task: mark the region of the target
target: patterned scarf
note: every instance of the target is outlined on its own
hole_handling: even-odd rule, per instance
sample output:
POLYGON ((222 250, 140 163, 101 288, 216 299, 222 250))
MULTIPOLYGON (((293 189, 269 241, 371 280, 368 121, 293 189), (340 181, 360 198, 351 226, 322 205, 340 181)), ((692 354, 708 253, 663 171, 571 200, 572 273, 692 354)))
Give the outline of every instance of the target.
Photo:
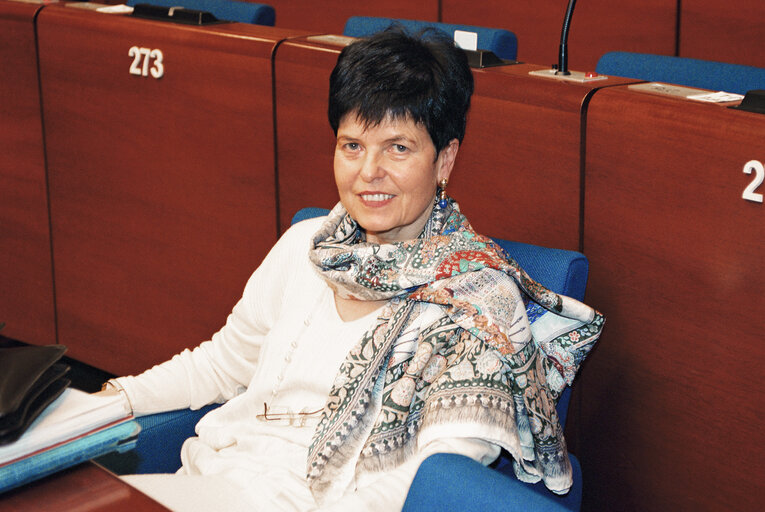
POLYGON ((475 232, 452 199, 446 208, 434 208, 419 239, 387 244, 366 243, 364 232, 338 203, 312 241, 310 257, 316 269, 340 296, 368 300, 389 300, 378 315, 377 321, 347 356, 341 367, 309 449, 307 479, 319 503, 344 491, 332 487, 337 475, 346 473, 358 454, 355 471, 385 471, 396 467, 416 453, 416 446, 441 436, 481 438, 498 444, 513 456, 515 473, 522 481, 533 482, 542 479, 553 492, 566 493, 572 482, 571 468, 555 405, 563 389, 573 381, 577 369, 600 335, 605 317, 578 301, 552 292, 530 278, 494 241, 475 232))

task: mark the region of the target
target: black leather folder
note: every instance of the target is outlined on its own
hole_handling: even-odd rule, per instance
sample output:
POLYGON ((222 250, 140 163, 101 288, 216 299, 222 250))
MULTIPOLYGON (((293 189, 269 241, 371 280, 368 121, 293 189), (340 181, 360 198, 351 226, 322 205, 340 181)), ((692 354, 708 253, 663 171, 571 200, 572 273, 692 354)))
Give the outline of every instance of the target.
POLYGON ((0 348, 0 445, 11 443, 20 437, 33 420, 64 391, 70 382, 66 377, 69 368, 66 364, 59 362, 67 347, 60 345, 49 346, 33 346, 6 348, 0 348))

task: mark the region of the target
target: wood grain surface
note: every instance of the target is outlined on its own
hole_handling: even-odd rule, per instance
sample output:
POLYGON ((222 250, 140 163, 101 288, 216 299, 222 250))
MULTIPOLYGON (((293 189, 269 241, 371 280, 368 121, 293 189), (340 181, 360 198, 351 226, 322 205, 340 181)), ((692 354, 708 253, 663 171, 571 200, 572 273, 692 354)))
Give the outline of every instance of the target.
POLYGON ((25 3, 2 0, 0 4, 0 62, 6 71, 0 74, 0 141, 2 153, 2 164, 0 168, 0 322, 6 322, 3 335, 35 344, 54 344, 56 339, 50 236, 43 141, 34 28, 34 17, 43 3, 25 3))
POLYGON ((724 2, 713 0, 682 0, 680 13, 681 21, 679 51, 679 56, 740 64, 765 68, 765 47, 761 43, 765 38, 765 3, 760 0, 732 0, 724 2))
POLYGON ((105 512, 166 511, 166 508, 93 462, 87 462, 2 494, 0 498, 0 510, 23 512, 52 511, 83 512, 105 512))
MULTIPOLYGON (((606 0, 589 0, 577 3, 572 19, 568 40, 569 68, 581 71, 593 71, 600 56, 609 51, 636 51, 672 55, 675 50, 677 0, 652 0, 621 2, 606 0)), ((556 0, 490 0, 469 3, 464 0, 442 0, 442 21, 508 29, 518 36, 518 60, 547 65, 558 63, 558 51, 565 12, 568 2, 556 0)))
POLYGON ((352 16, 367 16, 432 21, 438 21, 439 11, 439 0, 427 0, 415 2, 408 0, 391 0, 383 2, 372 0, 357 0, 353 2, 348 2, 344 0, 324 0, 320 2, 313 0, 274 0, 267 3, 275 8, 276 16, 276 26, 302 29, 314 32, 320 32, 332 34, 342 34, 347 19, 352 16))
POLYGON ((276 240, 271 54, 277 42, 297 32, 242 24, 227 24, 197 27, 101 14, 73 8, 50 6, 39 15, 38 28, 47 143, 57 295, 59 340, 70 347, 70 356, 118 375, 140 371, 204 340, 220 328, 242 292, 247 279, 276 240), (162 50, 165 72, 160 79, 129 74, 131 46, 162 50))
POLYGON ((580 198, 581 113, 584 100, 594 89, 632 81, 624 79, 611 79, 583 84, 533 76, 528 72, 548 68, 540 65, 520 64, 509 66, 474 70, 476 88, 471 105, 465 137, 449 187, 449 193, 455 198, 476 229, 491 236, 544 246, 578 250, 580 242, 580 198))
POLYGON ((584 510, 759 510, 763 497, 765 445, 762 387, 757 384, 765 363, 764 312, 765 206, 741 198, 752 177, 743 173, 744 164, 753 159, 765 161, 765 116, 728 109, 723 106, 634 92, 623 86, 596 92, 589 106, 587 128, 586 185, 584 251, 591 262, 587 301, 604 312, 608 320, 601 341, 585 364, 573 394, 579 398, 579 411, 571 414, 579 433, 577 452, 584 468, 584 510))

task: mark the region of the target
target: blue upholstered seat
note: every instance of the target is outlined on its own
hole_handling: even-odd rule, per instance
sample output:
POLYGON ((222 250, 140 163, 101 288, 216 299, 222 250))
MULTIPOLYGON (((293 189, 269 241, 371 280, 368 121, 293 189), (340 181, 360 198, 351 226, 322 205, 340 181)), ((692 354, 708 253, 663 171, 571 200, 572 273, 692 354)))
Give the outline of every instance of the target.
POLYGON ((427 28, 435 28, 445 33, 452 38, 455 30, 474 32, 478 35, 478 49, 489 50, 502 59, 515 60, 517 55, 517 39, 514 33, 504 29, 478 27, 474 26, 422 21, 372 17, 351 17, 347 21, 342 35, 354 37, 364 37, 383 30, 394 24, 398 24, 410 32, 415 32, 427 28))
POLYGON ((212 13, 218 20, 273 26, 275 21, 275 12, 272 6, 264 4, 243 2, 231 0, 127 0, 127 5, 132 6, 139 4, 146 4, 163 7, 180 7, 212 13))
POLYGON ((600 74, 613 75, 650 81, 654 81, 700 88, 742 94, 755 89, 765 89, 765 68, 678 57, 624 52, 612 52, 604 54, 599 60, 595 70, 600 74))
POLYGON ((582 477, 581 468, 577 459, 570 454, 573 472, 574 485, 567 495, 559 496, 546 489, 543 483, 529 484, 521 482, 513 476, 512 469, 506 459, 499 459, 504 465, 493 468, 488 468, 466 456, 449 453, 439 453, 428 457, 421 465, 410 488, 402 512, 492 512, 496 511, 509 512, 541 512, 580 511, 582 495, 582 477))
MULTIPOLYGON (((410 489, 404 509, 408 511, 430 511, 522 510, 526 511, 579 510, 582 491, 581 469, 576 458, 570 454, 574 475, 574 485, 566 496, 556 496, 541 483, 533 484, 522 483, 514 477, 510 456, 502 456, 490 469, 462 455, 441 453, 431 456, 421 465, 410 489)), ((146 473, 173 472, 180 467, 179 455, 182 442, 194 433, 194 426, 201 416, 216 406, 209 406, 199 411, 184 410, 147 416, 137 419, 143 428, 130 464, 118 463, 119 468, 111 464, 111 469, 120 472, 146 473)), ((583 299, 588 273, 588 262, 584 255, 573 251, 545 248, 517 242, 497 240, 500 245, 535 279, 554 291, 579 299, 583 299)), ((306 208, 299 211, 292 219, 293 223, 328 213, 327 209, 306 208)), ((562 424, 564 424, 571 390, 567 388, 558 403, 557 410, 562 424)))

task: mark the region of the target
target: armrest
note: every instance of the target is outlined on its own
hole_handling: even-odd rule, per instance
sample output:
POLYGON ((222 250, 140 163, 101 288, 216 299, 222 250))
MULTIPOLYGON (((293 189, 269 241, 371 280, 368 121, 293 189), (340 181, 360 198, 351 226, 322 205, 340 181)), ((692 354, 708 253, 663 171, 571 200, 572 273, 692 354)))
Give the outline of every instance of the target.
POLYGON ((135 449, 123 453, 107 455, 97 461, 110 470, 118 474, 174 473, 181 467, 180 452, 181 446, 186 439, 195 435, 195 426, 202 416, 220 404, 213 404, 198 410, 192 410, 188 409, 148 415, 136 419, 142 428, 136 443, 135 449))
POLYGON ((576 458, 570 454, 574 475, 574 485, 569 493, 563 496, 559 496, 546 489, 543 483, 529 484, 517 480, 512 474, 511 464, 500 465, 500 469, 493 469, 462 455, 442 453, 429 456, 421 465, 410 488, 403 510, 404 512, 483 511, 503 510, 507 512, 578 511, 581 505, 581 469, 576 458), (510 476, 502 472, 506 470, 510 472, 510 476))

